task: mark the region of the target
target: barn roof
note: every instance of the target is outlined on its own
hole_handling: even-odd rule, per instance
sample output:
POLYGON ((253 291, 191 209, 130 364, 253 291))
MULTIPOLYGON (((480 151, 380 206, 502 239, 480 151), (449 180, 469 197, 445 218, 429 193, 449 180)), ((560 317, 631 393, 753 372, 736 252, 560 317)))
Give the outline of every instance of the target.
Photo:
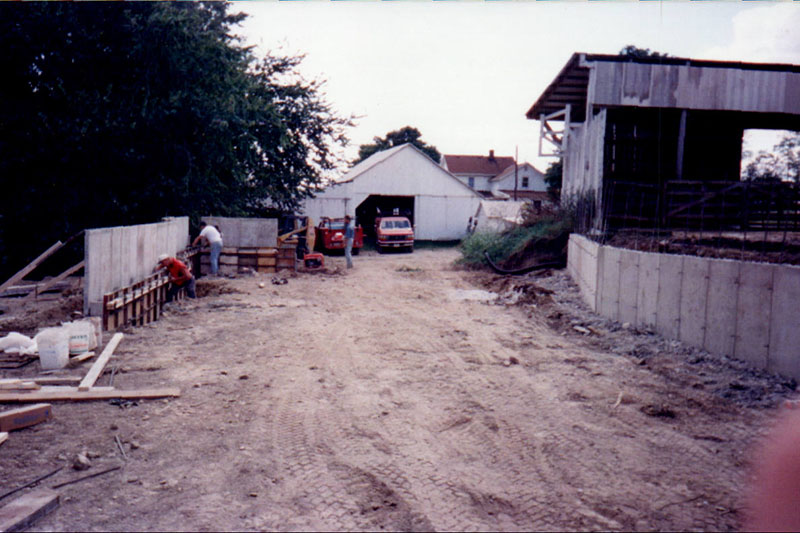
POLYGON ((586 107, 590 79, 591 63, 603 63, 651 65, 711 68, 718 69, 734 69, 745 72, 800 73, 800 65, 765 63, 750 63, 726 61, 698 60, 686 58, 666 57, 653 57, 637 58, 615 55, 574 53, 555 78, 526 113, 528 119, 537 119, 542 115, 548 115, 562 110, 570 103, 572 111, 571 121, 583 121, 586 107))
MULTIPOLYGON (((489 180, 493 182, 502 180, 509 176, 514 174, 515 167, 513 163, 505 169, 500 173, 489 180)), ((537 169, 531 164, 526 161, 518 166, 517 171, 521 170, 525 167, 529 167, 531 169, 535 172, 544 176, 544 173, 543 173, 537 169)))

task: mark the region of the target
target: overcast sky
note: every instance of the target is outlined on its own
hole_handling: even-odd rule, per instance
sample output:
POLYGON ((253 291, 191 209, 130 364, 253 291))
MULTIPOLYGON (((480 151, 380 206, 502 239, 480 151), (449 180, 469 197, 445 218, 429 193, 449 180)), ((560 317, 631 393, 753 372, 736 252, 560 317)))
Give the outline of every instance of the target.
POLYGON ((260 50, 307 55, 300 70, 307 79, 326 79, 325 91, 327 99, 341 115, 360 117, 349 135, 352 144, 345 155, 354 158, 359 145, 409 124, 421 130, 424 141, 449 154, 487 154, 491 148, 498 155, 513 156, 517 146, 520 161, 529 161, 543 171, 552 159, 538 157, 539 122, 525 119, 526 112, 574 52, 614 54, 629 43, 679 57, 800 64, 800 1, 773 2, 683 1, 612 2, 532 1, 454 1, 431 2, 283 1, 240 1, 233 4, 232 11, 243 11, 251 15, 237 31, 260 50))

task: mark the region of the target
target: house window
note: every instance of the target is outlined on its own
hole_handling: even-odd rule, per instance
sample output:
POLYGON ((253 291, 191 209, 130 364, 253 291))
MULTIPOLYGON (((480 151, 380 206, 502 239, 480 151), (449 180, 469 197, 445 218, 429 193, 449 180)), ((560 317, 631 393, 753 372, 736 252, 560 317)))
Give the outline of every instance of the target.
POLYGON ((529 178, 526 176, 525 175, 522 179, 522 188, 528 188, 529 184, 529 178))
POLYGON ((468 185, 470 188, 474 188, 475 186, 475 178, 473 177, 469 177, 468 180, 468 185))

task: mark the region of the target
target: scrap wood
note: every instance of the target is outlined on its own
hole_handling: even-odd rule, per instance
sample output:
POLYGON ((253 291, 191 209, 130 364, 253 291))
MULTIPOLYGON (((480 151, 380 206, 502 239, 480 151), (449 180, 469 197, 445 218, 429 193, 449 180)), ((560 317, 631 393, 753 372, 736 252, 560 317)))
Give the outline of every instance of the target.
POLYGON ((41 391, 26 392, 0 392, 0 403, 20 403, 50 401, 77 401, 123 399, 150 399, 180 396, 180 389, 174 388, 127 390, 119 390, 112 387, 94 387, 86 391, 82 391, 74 387, 43 387, 41 391))
POLYGON ((35 521, 59 506, 59 494, 53 490, 47 489, 41 489, 28 493, 0 508, 0 531, 5 532, 18 531, 22 531, 27 529, 35 523, 35 521))
POLYGON ((85 260, 84 260, 66 270, 51 280, 39 287, 38 286, 25 297, 27 299, 31 299, 46 291, 85 266, 85 260))
POLYGON ((118 465, 119 466, 112 467, 102 471, 87 475, 68 481, 60 483, 51 487, 55 489, 82 481, 88 479, 100 476, 113 471, 118 470, 122 467, 118 465))
POLYGON ((67 385, 77 386, 83 378, 79 376, 45 376, 41 377, 35 377, 30 380, 40 385, 44 386, 67 385))
POLYGON ((0 412, 0 431, 6 432, 27 427, 41 423, 52 417, 52 408, 50 404, 46 403, 42 403, 34 405, 18 408, 2 412, 0 412))
POLYGON ((95 351, 89 351, 76 356, 70 358, 68 364, 68 365, 73 367, 95 356, 95 351))
POLYGON ((0 495, 0 501, 11 495, 34 485, 45 479, 50 477, 62 470, 65 467, 62 465, 54 470, 37 478, 30 482, 26 484, 11 490, 0 495))
POLYGON ((77 388, 81 391, 87 391, 92 387, 103 371, 115 349, 123 337, 123 333, 115 333, 89 371, 81 382, 77 388))
POLYGON ((31 380, 13 379, 0 379, 0 390, 15 390, 34 389, 38 389, 42 386, 31 380))
POLYGON ((4 443, 8 438, 8 432, 0 432, 0 444, 4 443))

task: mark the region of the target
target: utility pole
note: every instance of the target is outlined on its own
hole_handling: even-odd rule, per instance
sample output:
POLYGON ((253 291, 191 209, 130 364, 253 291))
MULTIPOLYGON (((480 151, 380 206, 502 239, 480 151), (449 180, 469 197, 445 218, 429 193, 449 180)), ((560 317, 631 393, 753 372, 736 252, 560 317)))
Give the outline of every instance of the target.
POLYGON ((517 164, 518 156, 518 144, 515 148, 515 156, 514 160, 515 164, 515 178, 514 197, 514 201, 517 201, 518 178, 518 162, 517 164))

